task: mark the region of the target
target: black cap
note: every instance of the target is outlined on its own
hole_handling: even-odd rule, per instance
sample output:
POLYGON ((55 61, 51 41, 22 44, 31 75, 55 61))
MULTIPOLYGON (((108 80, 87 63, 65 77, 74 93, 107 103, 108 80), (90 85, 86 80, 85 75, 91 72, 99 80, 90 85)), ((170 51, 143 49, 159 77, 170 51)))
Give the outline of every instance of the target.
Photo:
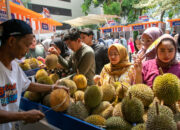
POLYGON ((25 22, 21 20, 14 19, 10 19, 12 20, 9 20, 1 24, 0 25, 1 30, 2 32, 0 33, 0 37, 9 38, 7 37, 14 36, 23 36, 27 34, 33 34, 31 26, 29 25, 25 22))

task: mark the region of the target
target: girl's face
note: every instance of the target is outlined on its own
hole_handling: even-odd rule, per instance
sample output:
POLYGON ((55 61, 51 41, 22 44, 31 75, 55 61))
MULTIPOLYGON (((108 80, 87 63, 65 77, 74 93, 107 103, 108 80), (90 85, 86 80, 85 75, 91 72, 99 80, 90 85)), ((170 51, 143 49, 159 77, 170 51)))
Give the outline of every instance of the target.
POLYGON ((175 47, 172 42, 173 41, 167 40, 165 41, 164 41, 158 46, 157 55, 160 60, 165 63, 167 63, 174 59, 176 51, 175 52, 175 47))
POLYGON ((119 63, 120 59, 120 56, 117 49, 115 47, 111 47, 108 55, 110 62, 110 63, 114 65, 119 63))
POLYGON ((137 39, 135 42, 136 46, 138 50, 141 50, 142 46, 142 45, 141 41, 137 39))
POLYGON ((141 40, 142 43, 142 47, 143 45, 146 50, 153 42, 152 38, 149 36, 149 35, 145 34, 142 36, 142 42, 141 40))

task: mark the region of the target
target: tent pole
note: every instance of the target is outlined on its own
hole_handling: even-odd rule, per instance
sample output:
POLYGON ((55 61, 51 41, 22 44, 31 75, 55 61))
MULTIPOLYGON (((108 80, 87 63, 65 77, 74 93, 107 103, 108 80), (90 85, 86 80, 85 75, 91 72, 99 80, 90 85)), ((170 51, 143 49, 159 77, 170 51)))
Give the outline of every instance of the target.
POLYGON ((5 0, 6 6, 6 11, 8 19, 11 19, 11 12, 9 4, 9 0, 5 0))

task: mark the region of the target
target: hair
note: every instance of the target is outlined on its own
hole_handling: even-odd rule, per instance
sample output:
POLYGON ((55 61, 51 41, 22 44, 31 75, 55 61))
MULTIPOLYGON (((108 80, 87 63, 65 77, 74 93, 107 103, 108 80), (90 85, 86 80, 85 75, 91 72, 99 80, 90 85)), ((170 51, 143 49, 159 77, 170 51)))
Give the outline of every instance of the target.
POLYGON ((163 43, 161 42, 167 41, 171 41, 171 44, 172 42, 175 48, 176 51, 177 47, 175 41, 169 38, 165 38, 162 40, 161 41, 158 45, 157 48, 158 50, 158 47, 163 43))
POLYGON ((90 36, 90 35, 94 35, 93 31, 89 28, 85 28, 81 30, 80 29, 80 34, 84 34, 90 36))
POLYGON ((136 40, 140 40, 141 43, 141 35, 138 35, 135 40, 134 42, 134 46, 137 53, 139 51, 136 45, 136 41, 135 43, 136 40))
POLYGON ((76 41, 79 37, 80 39, 80 31, 76 28, 72 28, 68 30, 64 35, 63 41, 69 40, 72 41, 76 41))

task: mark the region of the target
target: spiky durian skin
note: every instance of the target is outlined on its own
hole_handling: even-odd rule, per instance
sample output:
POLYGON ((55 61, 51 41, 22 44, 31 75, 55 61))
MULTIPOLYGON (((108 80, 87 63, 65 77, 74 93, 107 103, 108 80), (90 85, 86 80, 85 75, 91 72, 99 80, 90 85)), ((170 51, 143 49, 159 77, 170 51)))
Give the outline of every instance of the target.
POLYGON ((103 94, 102 93, 101 89, 97 86, 93 85, 94 86, 90 86, 86 89, 84 97, 85 103, 88 107, 93 108, 94 108, 99 105, 102 99, 103 94))
POLYGON ((115 96, 116 92, 115 93, 115 89, 113 85, 109 84, 105 83, 107 84, 105 84, 102 86, 101 87, 103 94, 103 99, 101 100, 106 101, 112 101, 115 96))
POLYGON ((134 123, 139 123, 143 122, 144 107, 142 102, 137 98, 133 97, 135 98, 125 97, 122 101, 121 108, 124 119, 129 122, 134 123))
POLYGON ((180 82, 179 78, 175 75, 170 73, 167 73, 156 77, 153 83, 153 90, 156 97, 157 95, 158 99, 163 100, 165 104, 172 104, 179 100, 180 98, 180 82))
POLYGON ((111 117, 107 119, 105 123, 105 124, 107 128, 107 130, 131 130, 131 128, 132 126, 122 118, 120 117, 111 117))
POLYGON ((144 84, 136 84, 134 85, 130 87, 129 86, 128 92, 128 96, 130 92, 132 96, 137 98, 141 100, 145 107, 147 107, 152 103, 154 98, 154 94, 151 88, 148 86, 144 84))
POLYGON ((146 125, 141 123, 142 124, 139 124, 133 127, 131 130, 146 130, 146 125))
POLYGON ((151 118, 147 120, 146 125, 146 130, 177 130, 177 126, 174 120, 166 115, 156 115, 151 118))
POLYGON ((83 120, 88 117, 89 114, 84 104, 80 101, 79 101, 75 103, 70 103, 70 106, 68 107, 67 114, 68 114, 75 117, 80 119, 83 120))
MULTIPOLYGON (((171 118, 173 119, 174 116, 172 110, 166 106, 162 105, 158 105, 159 109, 159 115, 166 115, 171 118)), ((155 113, 157 113, 156 110, 157 112, 156 107, 154 103, 153 106, 150 108, 149 108, 147 116, 148 118, 149 119, 158 114, 155 113)))
POLYGON ((92 115, 88 116, 85 120, 86 122, 96 125, 100 126, 104 126, 105 124, 106 118, 105 120, 102 116, 98 115, 92 115))

